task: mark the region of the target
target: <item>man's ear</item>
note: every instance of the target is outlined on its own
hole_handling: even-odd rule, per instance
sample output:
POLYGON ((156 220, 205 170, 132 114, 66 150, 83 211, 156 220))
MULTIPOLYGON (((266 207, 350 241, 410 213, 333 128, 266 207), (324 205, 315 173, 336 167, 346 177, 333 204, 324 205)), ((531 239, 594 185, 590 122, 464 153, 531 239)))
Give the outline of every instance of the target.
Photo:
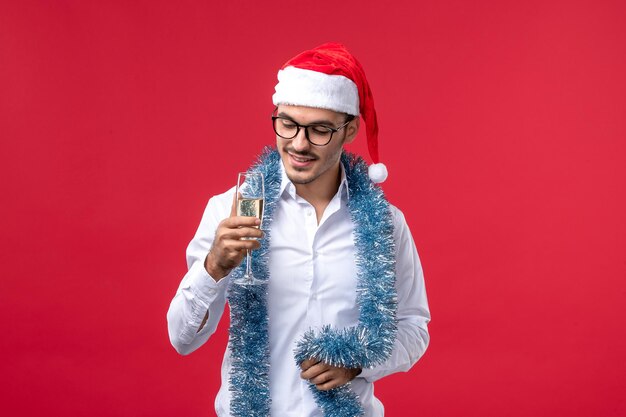
POLYGON ((344 143, 345 144, 351 143, 356 137, 358 133, 360 126, 360 116, 356 116, 345 128, 347 133, 345 138, 344 143))

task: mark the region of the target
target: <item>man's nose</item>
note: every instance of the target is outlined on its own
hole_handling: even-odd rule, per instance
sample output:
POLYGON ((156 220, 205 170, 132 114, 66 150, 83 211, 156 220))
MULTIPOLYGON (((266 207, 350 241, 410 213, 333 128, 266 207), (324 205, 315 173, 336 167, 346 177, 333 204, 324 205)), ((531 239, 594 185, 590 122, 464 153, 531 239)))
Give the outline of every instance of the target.
POLYGON ((294 150, 301 151, 305 150, 309 148, 310 144, 307 138, 306 137, 306 128, 300 128, 299 132, 298 133, 292 140, 292 145, 294 149, 294 150))

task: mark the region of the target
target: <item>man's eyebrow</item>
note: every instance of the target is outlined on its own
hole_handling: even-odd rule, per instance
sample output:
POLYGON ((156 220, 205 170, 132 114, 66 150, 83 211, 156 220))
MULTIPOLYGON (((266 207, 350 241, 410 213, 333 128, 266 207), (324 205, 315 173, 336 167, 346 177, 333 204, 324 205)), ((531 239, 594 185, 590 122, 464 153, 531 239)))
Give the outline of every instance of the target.
MULTIPOLYGON (((311 125, 320 125, 331 126, 331 127, 335 125, 332 121, 324 119, 320 119, 320 120, 313 121, 308 124, 311 125)), ((283 112, 281 112, 277 114, 277 116, 286 118, 290 120, 295 122, 295 120, 289 115, 283 112)))

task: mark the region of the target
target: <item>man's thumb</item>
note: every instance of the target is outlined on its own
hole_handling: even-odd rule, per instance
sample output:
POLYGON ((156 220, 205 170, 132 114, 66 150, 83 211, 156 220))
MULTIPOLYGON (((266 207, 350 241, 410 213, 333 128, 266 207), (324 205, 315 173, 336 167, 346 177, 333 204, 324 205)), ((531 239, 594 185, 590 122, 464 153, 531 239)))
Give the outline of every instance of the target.
POLYGON ((237 193, 234 193, 233 197, 233 201, 232 203, 230 217, 238 216, 237 215, 237 193))

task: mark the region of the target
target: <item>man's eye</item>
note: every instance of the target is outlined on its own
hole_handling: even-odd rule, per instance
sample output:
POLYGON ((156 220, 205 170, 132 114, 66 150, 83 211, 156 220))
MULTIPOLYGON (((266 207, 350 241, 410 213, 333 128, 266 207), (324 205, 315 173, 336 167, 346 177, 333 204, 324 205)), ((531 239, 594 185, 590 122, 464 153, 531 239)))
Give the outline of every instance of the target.
POLYGON ((282 120, 282 126, 287 129, 294 129, 298 126, 292 122, 284 120, 282 120))
POLYGON ((328 127, 322 126, 311 126, 313 133, 320 135, 325 135, 330 133, 330 129, 328 127))

